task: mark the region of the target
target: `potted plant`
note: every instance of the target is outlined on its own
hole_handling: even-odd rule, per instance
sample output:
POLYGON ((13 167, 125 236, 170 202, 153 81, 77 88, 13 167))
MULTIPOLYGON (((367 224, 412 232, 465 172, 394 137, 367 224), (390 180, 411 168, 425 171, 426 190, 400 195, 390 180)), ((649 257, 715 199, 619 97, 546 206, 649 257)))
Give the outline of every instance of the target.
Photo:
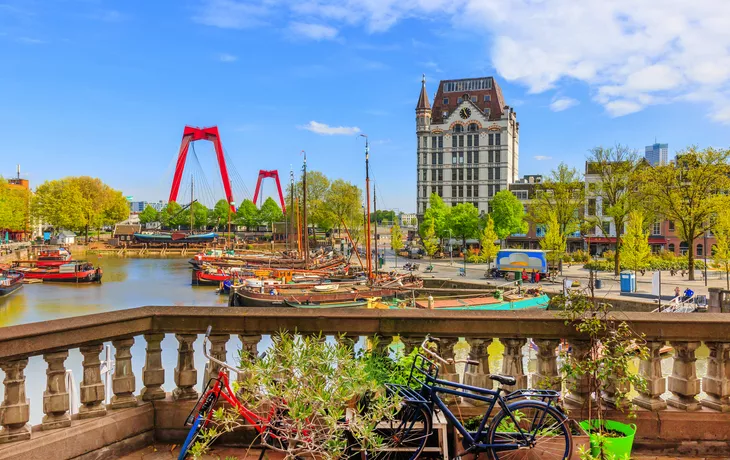
POLYGON ((632 384, 638 390, 644 390, 647 382, 632 370, 632 361, 636 359, 647 359, 648 353, 644 338, 633 331, 626 322, 615 318, 612 314, 612 305, 594 297, 592 279, 587 290, 554 297, 551 301, 559 311, 559 315, 582 336, 582 344, 561 351, 562 359, 561 373, 569 389, 574 391, 580 385, 585 396, 582 411, 588 417, 579 424, 590 434, 591 450, 580 455, 587 459, 620 459, 629 458, 636 430, 635 425, 607 419, 608 409, 616 409, 627 414, 628 418, 635 418, 634 409, 627 396, 632 384))

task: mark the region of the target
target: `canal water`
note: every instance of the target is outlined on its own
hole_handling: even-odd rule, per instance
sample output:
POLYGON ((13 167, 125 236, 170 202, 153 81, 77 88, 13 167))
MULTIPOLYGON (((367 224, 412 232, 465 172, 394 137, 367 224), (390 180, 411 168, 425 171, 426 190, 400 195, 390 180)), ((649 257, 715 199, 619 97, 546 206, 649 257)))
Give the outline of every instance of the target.
MULTIPOLYGON (((0 327, 138 307, 148 305, 211 306, 227 306, 227 297, 217 295, 214 287, 191 286, 191 273, 187 258, 146 258, 92 257, 92 261, 104 268, 103 284, 37 284, 25 285, 21 290, 6 298, 0 298, 0 327)), ((26 373, 26 393, 31 402, 31 424, 39 424, 42 417, 42 398, 46 383, 46 364, 41 356, 30 358, 26 373)), ((173 334, 167 334, 162 343, 162 355, 165 372, 165 391, 171 391, 174 387, 174 370, 177 360, 177 341, 173 334)), ((132 348, 133 366, 137 382, 137 395, 142 387, 142 368, 144 364, 146 344, 142 336, 136 338, 132 348)), ((65 366, 72 371, 77 390, 82 376, 82 356, 78 349, 71 350, 65 366)), ((496 339, 489 348, 491 372, 501 371, 503 346, 496 339)), ((198 390, 202 388, 204 372, 204 359, 201 346, 203 338, 199 337, 194 344, 196 367, 198 371, 198 390)), ((523 349, 524 369, 531 374, 536 371, 536 352, 527 344, 523 349)), ((241 345, 237 337, 233 335, 227 345, 228 362, 235 364, 241 345)), ((706 372, 708 349, 703 346, 697 350, 697 373, 701 378, 706 372)), ((673 360, 669 357, 662 362, 662 369, 665 376, 671 374, 673 360)), ((270 344, 269 337, 264 337, 259 345, 259 351, 263 351, 270 344)), ((460 354, 465 354, 467 347, 463 341, 457 348, 460 354)), ((114 352, 111 342, 107 344, 112 357, 114 352)), ((4 388, 0 384, 0 399, 3 395, 4 388)), ((0 370, 0 378, 5 378, 4 373, 0 370)), ((78 400, 72 405, 78 407, 78 400)))

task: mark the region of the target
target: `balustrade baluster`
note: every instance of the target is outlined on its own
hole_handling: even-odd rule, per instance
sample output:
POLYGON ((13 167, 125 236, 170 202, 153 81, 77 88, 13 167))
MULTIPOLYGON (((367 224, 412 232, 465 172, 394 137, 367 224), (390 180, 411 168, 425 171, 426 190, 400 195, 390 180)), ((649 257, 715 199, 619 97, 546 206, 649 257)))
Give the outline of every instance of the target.
POLYGON ((342 346, 348 347, 350 351, 354 353, 355 346, 359 340, 359 337, 355 336, 339 334, 335 334, 335 341, 342 346))
POLYGON ((508 338, 499 340, 504 344, 502 374, 509 375, 515 377, 517 385, 511 386, 502 385, 505 390, 510 391, 527 387, 527 377, 524 372, 522 349, 526 343, 526 339, 522 338, 508 338))
POLYGON ((639 395, 633 399, 633 403, 638 406, 651 411, 657 411, 666 409, 667 405, 666 401, 662 399, 661 395, 666 391, 666 381, 662 374, 661 365, 662 358, 660 350, 664 345, 665 341, 647 341, 646 345, 648 349, 648 359, 640 361, 639 368, 639 374, 646 380, 646 391, 644 392, 638 389, 639 395))
POLYGON ((162 387, 165 379, 165 373, 162 362, 161 347, 161 342, 164 338, 165 334, 159 333, 143 334, 147 344, 145 365, 143 369, 143 380, 144 386, 141 392, 141 397, 143 401, 151 401, 165 398, 165 392, 162 387))
POLYGON ((197 391, 194 387, 197 382, 197 371, 195 368, 193 343, 197 338, 197 334, 174 334, 179 343, 178 350, 178 359, 176 368, 174 370, 174 380, 177 387, 173 391, 173 398, 176 400, 197 399, 199 395, 197 391))
POLYGON ((700 409, 700 405, 696 398, 700 391, 700 381, 697 377, 696 370, 696 362, 695 351, 701 343, 697 341, 688 342, 682 341, 672 342, 671 343, 675 351, 672 374, 668 377, 668 386, 673 395, 666 401, 669 405, 677 408, 690 411, 700 409))
POLYGON ((43 411, 45 415, 42 420, 42 430, 48 430, 70 426, 71 422, 69 412, 69 394, 66 385, 66 371, 64 363, 68 356, 68 351, 60 351, 43 355, 48 366, 46 371, 47 377, 47 386, 43 396, 43 411))
MULTIPOLYGON (((581 407, 587 402, 590 397, 590 376, 585 375, 568 378, 567 387, 569 391, 565 399, 568 402, 581 407)), ((570 340, 571 352, 571 358, 580 361, 588 359, 591 347, 590 342, 585 340, 570 340)))
MULTIPOLYGON (((227 357, 226 345, 230 337, 229 335, 212 335, 209 337, 210 345, 209 355, 216 359, 225 362, 227 357)), ((217 377, 221 368, 219 364, 209 361, 206 365, 206 369, 204 385, 208 383, 209 380, 217 377)))
POLYGON ((415 349, 420 347, 425 337, 423 337, 400 336, 400 339, 404 346, 404 355, 409 355, 415 349))
POLYGON ((103 349, 103 344, 94 344, 79 348, 84 358, 82 363, 83 369, 83 378, 80 387, 80 399, 81 405, 79 409, 78 418, 83 419, 106 415, 106 408, 104 404, 105 396, 105 388, 101 378, 100 360, 99 356, 103 349))
MULTIPOLYGON (((469 358, 479 362, 478 366, 471 365, 467 367, 464 377, 464 384, 476 387, 489 389, 493 389, 493 381, 489 377, 490 372, 488 347, 492 344, 493 338, 465 338, 470 347, 469 358)), ((487 404, 484 402, 472 399, 466 399, 470 404, 478 406, 487 404)))
POLYGON ((560 343, 560 339, 534 339, 534 342, 537 347, 537 366, 536 371, 532 378, 531 386, 534 388, 549 389, 560 391, 562 386, 558 368, 556 350, 560 343))
MULTIPOLYGON (((248 360, 248 362, 253 362, 257 358, 258 354, 258 345, 262 338, 262 335, 238 335, 238 336, 242 343, 241 358, 243 360, 248 360)), ((237 377, 239 381, 243 381, 245 378, 244 374, 240 373, 237 377)))
POLYGON ((136 387, 136 381, 132 366, 132 361, 131 348, 134 343, 134 338, 113 340, 112 343, 115 348, 115 366, 114 373, 112 377, 112 390, 114 394, 111 399, 110 406, 111 409, 118 409, 132 407, 136 406, 138 402, 134 394, 136 387))
POLYGON ((0 444, 23 440, 28 440, 31 436, 31 428, 28 423, 30 416, 29 408, 30 402, 26 397, 25 386, 25 379, 24 370, 28 363, 28 359, 24 358, 16 360, 4 362, 0 364, 0 368, 5 372, 4 385, 4 399, 0 411, 0 444))
POLYGON ((388 355, 390 351, 390 347, 393 341, 393 336, 377 336, 371 338, 371 345, 374 346, 374 352, 378 354, 388 355))
POLYGON ((726 342, 705 342, 710 351, 707 367, 707 374, 702 380, 702 387, 707 396, 701 400, 701 404, 706 407, 723 412, 730 412, 730 343, 726 342))

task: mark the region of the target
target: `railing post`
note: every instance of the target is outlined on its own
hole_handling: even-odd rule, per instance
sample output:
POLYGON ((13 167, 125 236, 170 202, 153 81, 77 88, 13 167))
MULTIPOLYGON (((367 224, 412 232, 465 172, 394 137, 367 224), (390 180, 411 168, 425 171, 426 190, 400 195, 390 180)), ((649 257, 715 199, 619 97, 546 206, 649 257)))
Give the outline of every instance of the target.
POLYGON ((111 399, 110 406, 111 409, 118 409, 132 407, 136 406, 138 402, 134 394, 136 387, 136 381, 132 366, 132 361, 131 348, 134 343, 134 338, 113 340, 112 344, 115 348, 115 367, 112 379, 112 390, 114 394, 111 399))
POLYGON ((639 395, 633 399, 633 403, 638 406, 651 411, 657 411, 666 409, 667 403, 661 396, 666 390, 666 381, 662 374, 661 365, 662 358, 660 351, 666 342, 663 341, 647 341, 646 345, 648 349, 648 359, 640 361, 639 368, 639 372, 646 382, 646 393, 639 391, 639 395))
MULTIPOLYGON (((209 337, 210 345, 210 355, 214 358, 224 362, 226 361, 227 357, 226 345, 230 337, 229 335, 212 335, 209 337)), ((206 365, 206 371, 203 385, 206 385, 210 379, 217 378, 220 370, 221 366, 215 363, 209 361, 206 365)))
MULTIPOLYGON (((581 407, 585 404, 590 396, 590 376, 585 375, 568 379, 567 385, 569 392, 565 399, 568 402, 581 407)), ((571 340, 570 345, 572 348, 572 358, 581 361, 587 359, 590 352, 591 345, 590 341, 584 340, 571 340)))
POLYGON ((5 372, 4 385, 4 399, 0 411, 0 444, 23 440, 28 440, 31 436, 31 428, 28 422, 30 418, 29 407, 30 400, 26 398, 25 385, 25 379, 24 370, 28 363, 28 358, 21 359, 0 363, 0 368, 5 372))
POLYGON ((141 399, 144 401, 151 401, 165 398, 165 392, 162 387, 165 379, 165 373, 162 362, 161 351, 161 342, 166 335, 162 333, 148 333, 143 335, 147 343, 145 364, 142 377, 144 386, 141 392, 141 399))
POLYGON ((668 378, 669 390, 673 394, 667 401, 668 405, 684 410, 691 411, 700 409, 700 405, 696 398, 700 391, 700 381, 697 377, 696 370, 696 362, 695 351, 701 343, 697 341, 688 342, 684 341, 671 342, 675 351, 672 374, 668 378))
MULTIPOLYGON (((239 339, 240 339, 242 344, 241 357, 242 360, 246 360, 250 363, 256 359, 258 355, 258 345, 262 338, 262 335, 238 335, 239 339)), ((237 378, 240 381, 244 381, 247 376, 240 372, 237 378)))
POLYGON ((536 371, 532 378, 531 386, 534 388, 561 390, 561 382, 558 370, 557 362, 556 349, 560 343, 560 339, 533 339, 534 342, 537 347, 537 366, 536 371))
POLYGON ((84 358, 82 363, 83 369, 83 377, 80 386, 80 399, 81 405, 79 409, 78 418, 83 419, 106 415, 106 408, 104 404, 105 396, 105 389, 101 377, 100 359, 99 356, 103 349, 103 344, 94 344, 79 348, 84 358))
POLYGON ((390 347, 393 341, 393 336, 375 336, 370 338, 371 344, 374 348, 374 352, 378 354, 387 355, 389 354, 390 347))
MULTIPOLYGON (((493 382, 489 377, 490 372, 488 347, 492 344, 493 338, 465 338, 470 347, 469 358, 479 362, 479 366, 468 366, 464 376, 464 384, 481 388, 493 389, 493 382)), ((485 405, 487 403, 473 399, 466 399, 471 404, 477 406, 485 405)))
POLYGON ((419 348, 424 339, 423 337, 419 337, 403 336, 401 334, 400 339, 404 346, 404 355, 410 355, 414 349, 419 348))
POLYGON ((702 380, 702 386, 707 396, 701 400, 701 404, 706 407, 723 412, 730 412, 730 343, 726 342, 705 342, 710 351, 707 367, 707 374, 702 380))
POLYGON ((47 430, 65 427, 72 425, 69 413, 69 394, 66 385, 66 371, 64 363, 68 356, 69 351, 60 351, 43 355, 48 366, 46 371, 47 377, 47 386, 43 396, 43 411, 45 415, 42 420, 42 429, 47 430))
POLYGON ((349 347, 348 348, 353 354, 355 347, 360 337, 340 334, 334 335, 336 342, 341 346, 349 347))
POLYGON ((522 350, 523 346, 527 343, 525 338, 506 338, 500 340, 504 345, 502 374, 514 376, 516 380, 516 386, 502 386, 505 390, 509 391, 527 387, 527 377, 524 372, 522 350))
POLYGON ((172 393, 175 400, 198 399, 198 393, 194 387, 197 382, 197 370, 195 369, 193 344, 197 337, 197 334, 174 334, 179 343, 178 350, 178 357, 177 366, 174 371, 174 379, 177 386, 172 393))

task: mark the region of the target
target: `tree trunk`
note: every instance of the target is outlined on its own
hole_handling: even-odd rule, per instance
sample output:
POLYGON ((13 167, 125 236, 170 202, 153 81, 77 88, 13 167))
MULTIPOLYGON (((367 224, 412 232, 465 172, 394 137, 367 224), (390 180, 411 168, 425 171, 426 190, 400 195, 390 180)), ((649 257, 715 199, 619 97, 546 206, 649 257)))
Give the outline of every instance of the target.
POLYGON ((693 243, 689 244, 688 257, 688 279, 689 281, 693 281, 695 280, 694 273, 694 262, 695 258, 694 253, 694 242, 693 241, 691 242, 693 243))
POLYGON ((88 223, 85 227, 85 244, 88 244, 88 234, 89 228, 88 223))
POLYGON ((621 234, 618 229, 618 225, 616 231, 617 232, 615 247, 614 270, 615 277, 620 275, 620 260, 621 238, 621 234))

